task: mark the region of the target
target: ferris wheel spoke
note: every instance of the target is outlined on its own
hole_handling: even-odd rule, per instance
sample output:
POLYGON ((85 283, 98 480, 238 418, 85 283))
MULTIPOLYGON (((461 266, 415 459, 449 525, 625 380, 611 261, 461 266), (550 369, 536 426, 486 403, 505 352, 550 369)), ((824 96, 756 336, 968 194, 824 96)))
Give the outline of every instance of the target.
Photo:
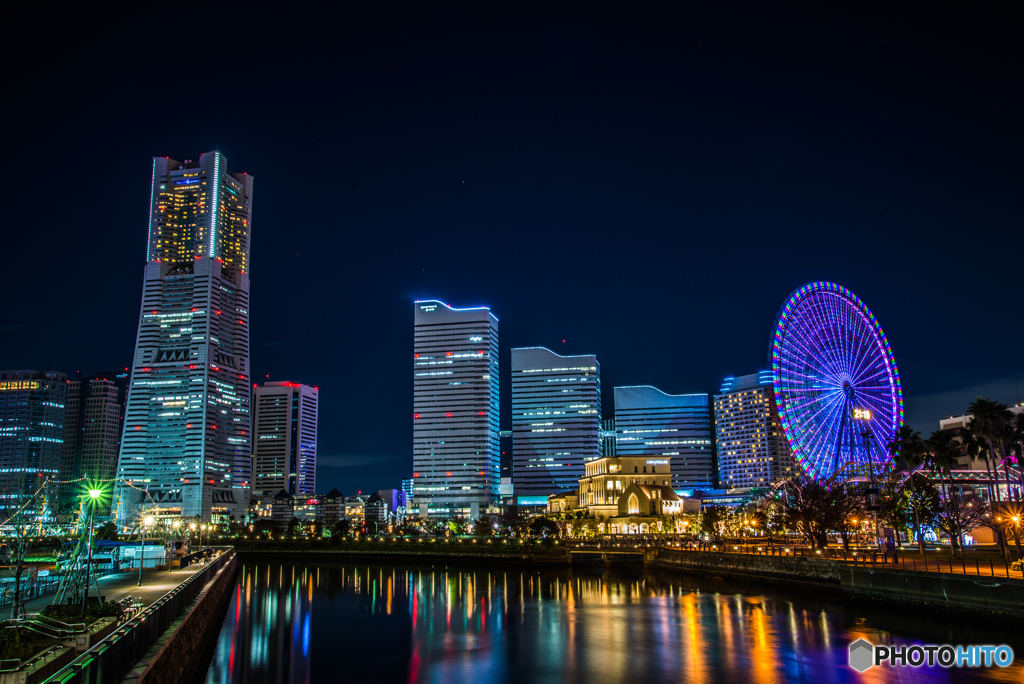
POLYGON ((827 446, 833 437, 836 412, 841 411, 845 398, 841 392, 837 392, 830 397, 812 414, 805 411, 801 419, 802 437, 801 441, 812 455, 817 452, 822 445, 827 446), (812 424, 814 428, 808 428, 807 424, 812 424))
POLYGON ((820 373, 825 372, 829 372, 830 365, 827 359, 822 356, 821 350, 813 349, 803 340, 793 334, 787 337, 788 343, 797 348, 783 357, 788 357, 793 365, 797 367, 805 366, 809 357, 814 360, 815 364, 814 369, 820 373), (797 351, 804 351, 802 355, 793 353, 797 351))

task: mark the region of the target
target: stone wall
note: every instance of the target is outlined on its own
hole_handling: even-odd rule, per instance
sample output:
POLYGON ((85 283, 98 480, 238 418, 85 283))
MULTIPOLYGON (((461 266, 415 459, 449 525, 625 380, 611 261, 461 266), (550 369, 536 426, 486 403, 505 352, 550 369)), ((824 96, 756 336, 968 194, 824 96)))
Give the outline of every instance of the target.
POLYGON ((838 587, 840 583, 840 564, 831 560, 781 556, 763 556, 695 551, 688 551, 666 548, 656 548, 645 551, 645 564, 657 567, 682 570, 696 574, 721 576, 748 580, 767 579, 796 583, 838 587))
POLYGON ((899 604, 915 607, 924 607, 938 612, 1018 620, 1024 619, 1024 581, 1019 579, 898 570, 887 570, 847 566, 840 569, 841 586, 844 595, 856 599, 864 599, 884 603, 888 605, 899 604))
POLYGON ((182 615, 176 620, 123 680, 121 684, 180 684, 194 681, 211 643, 215 643, 236 585, 240 562, 234 554, 182 615))

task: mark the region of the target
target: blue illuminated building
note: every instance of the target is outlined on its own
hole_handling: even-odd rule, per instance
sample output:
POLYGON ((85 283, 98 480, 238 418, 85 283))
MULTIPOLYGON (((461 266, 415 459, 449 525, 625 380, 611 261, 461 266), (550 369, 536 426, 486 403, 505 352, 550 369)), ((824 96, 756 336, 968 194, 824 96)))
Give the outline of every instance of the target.
POLYGON ((709 402, 707 394, 669 395, 652 386, 626 386, 614 388, 615 412, 615 442, 618 456, 670 457, 673 490, 713 487, 714 482, 714 463, 709 402))
POLYGON ((498 499, 500 478, 499 431, 499 359, 498 318, 485 307, 457 309, 435 300, 415 302, 414 317, 415 324, 413 370, 414 397, 413 414, 413 506, 421 515, 477 517, 498 499))
POLYGON ((601 417, 600 367, 595 355, 562 356, 542 347, 512 349, 513 481, 515 498, 519 505, 546 505, 548 495, 577 489, 585 472, 584 463, 600 457, 601 417))
MULTIPOLYGON (((66 374, 49 371, 13 370, 0 372, 0 511, 12 512, 7 509, 17 508, 43 484, 56 481, 61 464, 68 383, 66 374)), ((34 515, 43 513, 33 507, 23 512, 34 515)), ((33 502, 45 501, 45 497, 36 497, 33 502)))

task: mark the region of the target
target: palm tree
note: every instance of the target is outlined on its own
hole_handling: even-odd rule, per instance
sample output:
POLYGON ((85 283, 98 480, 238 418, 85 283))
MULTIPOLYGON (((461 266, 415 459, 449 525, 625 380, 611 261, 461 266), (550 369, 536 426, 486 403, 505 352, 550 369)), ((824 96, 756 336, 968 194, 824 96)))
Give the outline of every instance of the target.
MULTIPOLYGON (((949 501, 949 493, 946 486, 946 479, 952 481, 951 470, 959 465, 958 457, 960 453, 961 446, 949 431, 939 430, 933 432, 925 442, 925 448, 928 454, 927 459, 933 472, 938 471, 942 488, 944 501, 949 501)), ((951 553, 955 555, 957 544, 951 538, 951 553)))
MULTIPOLYGON (((890 453, 896 461, 902 461, 906 468, 912 493, 916 498, 916 488, 914 482, 914 472, 924 464, 926 455, 925 444, 920 433, 905 425, 903 425, 888 446, 890 453)), ((913 506, 915 532, 920 552, 924 555, 924 540, 920 528, 918 506, 913 506)))
POLYGON ((961 429, 960 434, 962 447, 965 454, 973 461, 981 458, 985 461, 989 479, 987 486, 989 497, 989 501, 994 501, 994 494, 991 482, 992 478, 987 443, 972 430, 970 423, 961 429))
POLYGON ((998 469, 1001 463, 1005 464, 1007 454, 1006 449, 1009 438, 1010 425, 1014 418, 1005 404, 979 397, 968 408, 968 413, 972 415, 972 420, 970 425, 972 432, 987 443, 988 449, 987 463, 992 459, 997 459, 991 473, 994 477, 996 502, 1001 501, 1001 496, 999 492, 998 469))

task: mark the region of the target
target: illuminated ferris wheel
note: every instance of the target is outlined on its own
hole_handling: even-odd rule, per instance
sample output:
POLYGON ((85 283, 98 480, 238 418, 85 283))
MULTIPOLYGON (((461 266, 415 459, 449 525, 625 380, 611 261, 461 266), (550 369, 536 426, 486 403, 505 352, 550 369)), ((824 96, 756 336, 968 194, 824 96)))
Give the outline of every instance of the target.
POLYGON ((780 310, 773 336, 771 354, 774 391, 785 436, 804 471, 814 479, 827 479, 838 471, 854 476, 879 471, 891 458, 888 445, 903 423, 903 397, 898 372, 890 346, 877 320, 861 299, 844 287, 830 282, 813 282, 793 292, 780 310))

